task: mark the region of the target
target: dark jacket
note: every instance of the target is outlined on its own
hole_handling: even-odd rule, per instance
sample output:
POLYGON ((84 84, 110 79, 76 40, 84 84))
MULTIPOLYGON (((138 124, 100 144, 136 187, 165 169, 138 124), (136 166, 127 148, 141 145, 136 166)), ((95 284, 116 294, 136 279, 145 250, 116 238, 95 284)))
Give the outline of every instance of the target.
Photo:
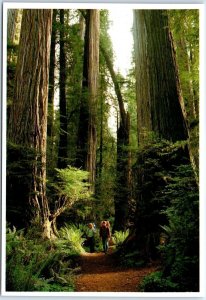
POLYGON ((107 227, 102 226, 101 228, 100 226, 100 236, 101 238, 105 238, 105 239, 110 237, 110 229, 107 227))

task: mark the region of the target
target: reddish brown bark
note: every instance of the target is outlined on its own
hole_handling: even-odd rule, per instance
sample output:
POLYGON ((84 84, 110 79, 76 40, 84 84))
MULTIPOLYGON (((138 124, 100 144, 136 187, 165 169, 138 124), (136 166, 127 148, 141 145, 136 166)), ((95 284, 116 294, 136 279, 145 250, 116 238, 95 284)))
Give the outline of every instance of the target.
POLYGON ((23 14, 18 59, 16 73, 13 105, 12 105, 8 129, 8 140, 14 144, 23 146, 25 151, 32 149, 34 154, 32 162, 32 174, 28 198, 33 208, 34 215, 43 225, 49 216, 48 202, 46 196, 46 147, 47 125, 47 107, 49 68, 50 47, 51 39, 52 15, 52 10, 45 9, 31 9, 33 10, 25 9, 23 14))

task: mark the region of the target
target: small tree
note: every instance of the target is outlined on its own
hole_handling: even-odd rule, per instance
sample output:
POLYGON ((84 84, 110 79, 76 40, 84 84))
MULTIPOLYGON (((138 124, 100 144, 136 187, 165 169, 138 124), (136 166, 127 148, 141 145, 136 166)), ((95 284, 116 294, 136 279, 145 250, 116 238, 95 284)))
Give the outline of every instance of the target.
POLYGON ((52 224, 53 230, 57 236, 58 234, 56 227, 56 221, 57 217, 65 211, 71 208, 76 201, 81 200, 85 200, 89 198, 91 194, 89 190, 90 185, 88 182, 89 172, 85 171, 70 166, 64 169, 56 169, 57 174, 56 175, 56 179, 57 179, 55 183, 53 182, 47 184, 49 189, 48 194, 52 195, 55 201, 51 205, 52 212, 50 216, 50 221, 52 224))

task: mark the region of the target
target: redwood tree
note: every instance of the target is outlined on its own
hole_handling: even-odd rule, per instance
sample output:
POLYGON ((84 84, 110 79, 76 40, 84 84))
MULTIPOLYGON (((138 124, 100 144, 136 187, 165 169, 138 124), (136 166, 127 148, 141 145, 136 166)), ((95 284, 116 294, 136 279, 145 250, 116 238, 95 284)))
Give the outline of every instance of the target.
MULTIPOLYGON (((166 156, 161 155, 163 169, 162 173, 157 162, 156 141, 167 140, 174 143, 178 141, 186 141, 188 137, 187 127, 184 116, 184 107, 182 101, 179 81, 172 38, 169 28, 167 12, 163 10, 134 10, 134 17, 135 62, 136 66, 136 86, 138 143, 142 150, 137 157, 137 163, 133 170, 133 182, 136 200, 135 232, 133 237, 137 248, 144 258, 151 259, 156 252, 156 247, 159 243, 160 224, 163 225, 160 211, 169 203, 160 203, 155 196, 158 190, 163 189, 166 184, 168 179, 162 175, 165 172, 170 172, 173 166, 168 163, 172 152, 166 156), (148 172, 148 165, 153 165, 148 172), (144 147, 149 149, 144 152, 144 147), (146 153, 149 153, 150 157, 148 158, 146 153)), ((177 157, 173 163, 176 165, 181 164, 183 160, 189 163, 188 147, 186 146, 177 153, 177 157)))
POLYGON ((87 10, 85 15, 86 25, 85 33, 84 52, 83 74, 82 93, 80 108, 79 128, 78 133, 77 157, 76 164, 78 167, 82 167, 90 172, 89 181, 91 184, 91 188, 94 192, 94 187, 96 172, 96 147, 97 143, 96 122, 97 122, 96 117, 98 90, 99 64, 99 26, 100 22, 99 17, 99 10, 87 10))
POLYGON ((181 96, 178 76, 174 51, 171 35, 169 28, 168 21, 167 12, 163 10, 135 10, 134 15, 134 30, 135 52, 136 74, 137 115, 138 121, 138 139, 140 145, 151 131, 161 137, 174 142, 180 140, 184 140, 188 138, 187 128, 183 114, 184 110, 183 104, 181 96))
POLYGON ((65 39, 65 20, 64 22, 65 14, 65 10, 60 8, 60 48, 59 65, 60 69, 59 82, 60 104, 60 134, 59 141, 58 162, 58 168, 65 168, 67 165, 67 153, 68 139, 67 134, 68 136, 67 130, 68 132, 67 112, 66 91, 66 80, 67 76, 66 69, 66 60, 65 39))
MULTIPOLYGON (((18 199, 25 198, 24 209, 32 207, 33 218, 41 224, 45 236, 50 237, 51 233, 49 219, 50 211, 49 213, 48 201, 46 197, 46 155, 47 109, 49 66, 52 20, 52 10, 44 9, 25 9, 23 12, 20 41, 16 73, 13 106, 12 105, 8 127, 8 140, 13 145, 17 145, 13 149, 13 155, 8 156, 10 163, 16 159, 15 154, 21 148, 22 155, 18 157, 22 175, 27 172, 25 162, 26 153, 30 153, 31 162, 29 163, 31 174, 29 178, 22 178, 18 183, 18 187, 15 183, 15 176, 13 180, 8 176, 8 184, 11 189, 18 188, 18 199), (27 188, 24 190, 24 183, 27 179, 27 188)), ((16 199, 15 190, 13 190, 13 202, 17 201, 16 199)))

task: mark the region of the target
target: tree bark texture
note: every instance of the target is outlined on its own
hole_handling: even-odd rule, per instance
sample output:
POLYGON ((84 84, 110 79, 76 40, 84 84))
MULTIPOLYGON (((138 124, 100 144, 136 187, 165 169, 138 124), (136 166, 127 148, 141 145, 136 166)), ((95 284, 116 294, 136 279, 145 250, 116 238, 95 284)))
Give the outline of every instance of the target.
POLYGON ((7 38, 8 42, 12 44, 14 43, 16 30, 17 22, 19 11, 19 9, 8 9, 8 16, 7 21, 8 19, 7 26, 7 38))
POLYGON ((78 135, 77 142, 77 147, 76 160, 75 164, 77 168, 82 168, 86 169, 87 153, 87 140, 88 126, 89 114, 88 93, 88 63, 89 41, 89 28, 90 18, 88 10, 86 14, 85 12, 85 26, 84 47, 83 68, 82 90, 80 106, 79 117, 78 135))
POLYGON ((61 24, 60 31, 60 76, 59 81, 60 103, 60 134, 59 141, 58 162, 58 168, 66 168, 67 166, 67 157, 68 135, 67 112, 66 91, 66 62, 65 41, 65 36, 64 21, 65 13, 63 9, 61 9, 60 12, 60 26, 61 24))
POLYGON ((134 29, 135 51, 136 75, 137 112, 138 126, 138 140, 140 144, 144 142, 145 138, 150 132, 154 132, 160 137, 174 142, 180 140, 184 140, 188 138, 187 128, 184 117, 183 105, 180 93, 179 81, 171 36, 168 25, 168 19, 166 11, 162 10, 134 10, 134 29))
POLYGON ((99 72, 99 33, 100 19, 98 10, 87 10, 86 19, 85 41, 84 48, 83 80, 82 89, 82 98, 80 110, 80 116, 78 137, 77 158, 77 166, 79 167, 83 166, 90 173, 89 180, 91 185, 91 189, 94 193, 95 180, 96 174, 96 157, 97 135, 96 130, 97 122, 96 118, 97 110, 98 84, 99 72))
POLYGON ((99 33, 100 19, 99 10, 90 10, 89 35, 90 33, 89 40, 89 48, 88 71, 88 79, 89 101, 89 113, 88 136, 88 141, 87 164, 87 169, 90 173, 89 180, 92 186, 92 190, 94 191, 94 186, 96 174, 96 158, 97 136, 96 128, 97 126, 97 105, 98 91, 99 69, 99 33))
POLYGON ((49 109, 48 114, 47 135, 52 138, 53 136, 54 116, 54 102, 55 82, 55 77, 56 57, 55 59, 56 52, 56 48, 57 28, 57 20, 56 22, 57 11, 55 8, 53 11, 53 12, 52 33, 51 38, 50 61, 49 80, 48 105, 49 109))
MULTIPOLYGON (((44 9, 24 9, 23 14, 18 59, 16 73, 13 105, 11 109, 10 118, 8 128, 8 139, 14 144, 23 146, 25 150, 30 149, 34 150, 34 155, 32 163, 32 176, 29 190, 31 194, 27 196, 34 210, 34 214, 42 224, 48 219, 49 213, 48 202, 46 196, 46 147, 47 125, 47 118, 49 65, 50 51, 52 20, 52 10, 44 9)), ((22 193, 26 192, 22 189, 22 193)))

